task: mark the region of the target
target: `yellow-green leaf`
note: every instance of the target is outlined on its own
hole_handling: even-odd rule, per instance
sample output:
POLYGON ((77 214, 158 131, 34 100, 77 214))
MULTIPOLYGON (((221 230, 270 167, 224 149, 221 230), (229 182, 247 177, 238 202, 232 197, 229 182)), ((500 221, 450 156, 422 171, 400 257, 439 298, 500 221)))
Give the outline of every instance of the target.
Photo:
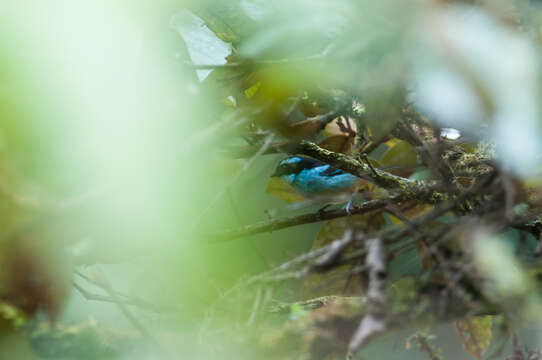
POLYGON ((355 138, 345 135, 335 135, 326 138, 319 143, 319 146, 326 149, 331 151, 338 152, 346 154, 350 154, 354 143, 355 138))
POLYGON ((250 87, 244 91, 246 98, 248 98, 249 99, 253 97, 259 89, 261 85, 261 82, 257 82, 257 83, 250 87))
POLYGON ((239 36, 225 20, 209 11, 205 9, 201 8, 196 8, 191 10, 196 13, 205 23, 208 28, 220 39, 226 42, 230 42, 234 44, 238 43, 240 40, 239 36))
POLYGON ((393 312, 396 313, 408 311, 412 304, 415 300, 417 295, 417 290, 416 279, 411 276, 406 276, 399 279, 389 286, 387 291, 390 298, 394 297, 395 301, 393 303, 393 312))
POLYGON ((482 359, 483 354, 488 348, 491 342, 492 334, 493 316, 488 315, 486 316, 479 316, 466 318, 455 321, 455 326, 458 337, 464 349, 470 354, 479 359, 482 359))
POLYGON ((417 164, 417 153, 414 147, 407 142, 402 140, 393 140, 390 147, 383 155, 380 160, 380 162, 384 167, 389 168, 390 172, 394 173, 399 172, 403 174, 400 175, 407 176, 404 173, 411 173, 417 164))
POLYGON ((14 327, 16 329, 23 325, 26 320, 26 315, 20 310, 14 306, 8 303, 4 302, 0 302, 0 321, 8 320, 14 327))
POLYGON ((286 202, 291 203, 306 201, 304 197, 294 190, 295 189, 282 179, 277 177, 271 177, 268 183, 266 188, 266 192, 275 196, 286 202))

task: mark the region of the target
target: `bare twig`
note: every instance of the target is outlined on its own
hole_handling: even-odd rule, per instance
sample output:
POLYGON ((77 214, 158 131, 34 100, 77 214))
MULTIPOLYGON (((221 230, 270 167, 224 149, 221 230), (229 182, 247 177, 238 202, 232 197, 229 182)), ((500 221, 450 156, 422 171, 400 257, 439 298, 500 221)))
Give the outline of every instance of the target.
MULTIPOLYGON (((171 307, 166 307, 158 306, 147 301, 134 296, 130 296, 117 291, 113 289, 113 291, 120 300, 129 305, 136 306, 140 308, 150 310, 156 312, 169 312, 176 311, 179 310, 171 307)), ((78 284, 74 282, 73 283, 74 288, 78 291, 88 300, 108 302, 115 303, 117 299, 107 296, 96 294, 91 293, 78 284)), ((90 283, 104 290, 105 290, 102 283, 91 278, 87 276, 79 271, 75 271, 75 274, 90 283)))
POLYGON ((259 311, 262 298, 262 289, 260 286, 257 290, 255 299, 253 305, 252 310, 246 324, 246 326, 251 326, 254 322, 256 318, 258 311, 259 311))
POLYGON ((89 300, 107 302, 112 303, 116 303, 115 299, 111 298, 112 297, 96 294, 94 294, 89 292, 75 282, 71 283, 75 289, 86 299, 89 300))
POLYGON ((420 350, 420 351, 424 352, 428 356, 430 360, 441 360, 442 358, 437 349, 436 348, 435 350, 429 341, 428 335, 420 333, 417 333, 410 338, 409 338, 408 342, 411 343, 412 341, 416 341, 420 350))
POLYGON ((373 337, 385 331, 387 327, 386 298, 384 293, 385 291, 387 274, 386 265, 386 257, 384 251, 384 246, 382 240, 378 238, 366 240, 367 253, 366 264, 368 268, 369 276, 367 296, 367 311, 358 328, 351 338, 348 348, 349 353, 355 353, 369 341, 373 337))
MULTIPOLYGON (((157 350, 163 358, 170 359, 173 357, 168 353, 165 350, 156 339, 152 333, 136 318, 128 307, 128 302, 121 298, 118 292, 113 289, 104 272, 99 268, 100 280, 94 280, 87 277, 79 272, 75 273, 103 289, 109 296, 108 300, 116 304, 127 319, 157 350)), ((74 287, 81 292, 82 288, 74 283, 74 287)), ((91 295, 83 290, 82 294, 91 295)))
POLYGON ((153 335, 144 327, 128 308, 125 303, 117 294, 113 289, 111 285, 107 279, 104 272, 100 270, 100 275, 102 287, 115 302, 121 311, 124 315, 130 322, 133 326, 139 330, 141 334, 151 341, 151 342, 156 343, 153 335))
POLYGON ((352 229, 347 229, 344 234, 343 238, 332 242, 329 248, 324 255, 323 255, 317 260, 313 266, 315 268, 322 269, 326 269, 333 265, 335 261, 349 245, 353 242, 354 238, 354 233, 352 229))

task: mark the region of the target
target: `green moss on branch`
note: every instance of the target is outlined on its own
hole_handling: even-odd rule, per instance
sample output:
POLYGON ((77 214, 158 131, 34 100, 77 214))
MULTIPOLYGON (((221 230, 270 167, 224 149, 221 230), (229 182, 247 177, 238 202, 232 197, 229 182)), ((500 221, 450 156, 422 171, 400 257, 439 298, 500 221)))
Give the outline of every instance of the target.
POLYGON ((435 190, 435 183, 431 182, 416 180, 412 180, 397 176, 379 169, 372 169, 366 164, 346 155, 340 153, 336 153, 320 147, 314 143, 306 141, 302 141, 299 145, 297 152, 309 156, 369 181, 387 190, 397 190, 407 198, 414 199, 428 203, 438 203, 448 199, 448 195, 435 190))

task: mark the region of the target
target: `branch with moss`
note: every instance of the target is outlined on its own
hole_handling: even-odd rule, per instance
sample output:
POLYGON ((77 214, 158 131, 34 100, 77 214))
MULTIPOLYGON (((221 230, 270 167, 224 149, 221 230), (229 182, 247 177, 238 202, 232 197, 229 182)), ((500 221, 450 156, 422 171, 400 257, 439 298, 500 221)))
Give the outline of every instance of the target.
POLYGON ((416 199, 420 201, 434 204, 442 201, 448 199, 448 195, 437 191, 436 189, 437 183, 428 181, 412 180, 397 176, 383 170, 375 168, 350 156, 330 151, 320 147, 312 142, 302 141, 297 149, 298 153, 309 156, 364 179, 373 183, 378 186, 388 190, 396 190, 409 199, 416 199))
POLYGON ((353 206, 349 213, 344 209, 324 211, 277 220, 264 221, 234 229, 225 230, 220 232, 207 234, 205 236, 209 241, 214 242, 249 236, 261 233, 274 231, 289 227, 323 221, 351 215, 360 214, 383 208, 390 204, 397 203, 408 200, 417 200, 431 204, 435 204, 447 200, 449 196, 436 190, 436 183, 431 182, 407 179, 373 167, 344 154, 333 152, 322 148, 312 142, 302 141, 295 152, 309 156, 367 180, 387 190, 394 190, 398 193, 385 199, 379 199, 367 201, 358 206, 353 206))

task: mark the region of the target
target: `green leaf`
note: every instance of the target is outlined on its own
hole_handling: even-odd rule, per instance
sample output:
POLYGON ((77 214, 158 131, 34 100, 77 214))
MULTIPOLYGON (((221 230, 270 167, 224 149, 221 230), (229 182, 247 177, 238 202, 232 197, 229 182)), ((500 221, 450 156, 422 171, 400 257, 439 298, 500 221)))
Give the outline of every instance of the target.
POLYGON ((191 10, 204 20, 209 29, 215 33, 217 37, 226 42, 230 43, 236 48, 255 31, 256 22, 247 15, 242 9, 240 1, 235 1, 230 0, 226 1, 210 1, 201 5, 201 3, 194 9, 191 10))
POLYGON ((26 321, 26 315, 21 311, 12 305, 4 302, 0 302, 0 319, 4 319, 10 321, 15 328, 18 328, 23 325, 26 321))

